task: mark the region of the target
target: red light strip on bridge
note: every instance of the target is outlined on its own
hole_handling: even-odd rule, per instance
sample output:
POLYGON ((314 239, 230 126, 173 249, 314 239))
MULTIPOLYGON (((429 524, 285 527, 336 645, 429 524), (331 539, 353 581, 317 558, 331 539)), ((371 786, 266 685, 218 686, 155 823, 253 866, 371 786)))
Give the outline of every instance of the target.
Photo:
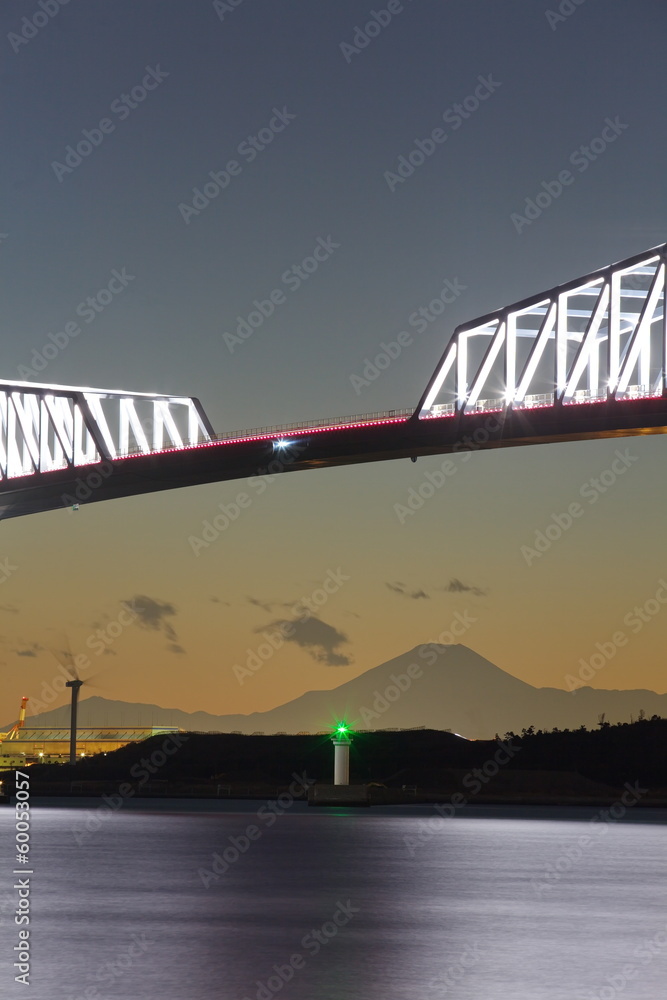
MULTIPOLYGON (((380 420, 312 427, 294 428, 290 435, 288 429, 265 434, 205 442, 199 444, 181 448, 173 447, 147 453, 139 452, 117 457, 113 462, 173 453, 180 453, 214 447, 227 446, 262 441, 280 440, 290 436, 295 438, 336 431, 406 423, 411 417, 397 417, 380 420)), ((615 401, 626 403, 640 403, 650 399, 660 399, 664 397, 660 394, 636 398, 628 398, 615 401)), ((569 408, 573 406, 592 406, 607 405, 607 399, 564 404, 569 408)), ((523 406, 514 410, 515 414, 535 409, 551 408, 554 404, 539 404, 529 407, 523 406)), ((451 419, 455 413, 421 418, 430 421, 451 419)), ((503 411, 494 409, 469 412, 464 415, 470 417, 478 414, 502 412, 503 411)), ((101 458, 98 462, 90 463, 91 466, 98 465, 107 460, 101 458)), ((52 469, 47 472, 63 472, 66 466, 61 469, 52 469)), ((88 465, 78 465, 73 468, 88 468, 88 465)), ((7 478, 26 478, 23 476, 7 478)))
POLYGON ((286 438, 308 436, 315 434, 354 428, 373 427, 407 422, 410 417, 399 417, 389 419, 311 427, 295 428, 291 430, 287 428, 280 431, 260 435, 229 439, 212 443, 225 445, 262 440, 280 440, 286 438))

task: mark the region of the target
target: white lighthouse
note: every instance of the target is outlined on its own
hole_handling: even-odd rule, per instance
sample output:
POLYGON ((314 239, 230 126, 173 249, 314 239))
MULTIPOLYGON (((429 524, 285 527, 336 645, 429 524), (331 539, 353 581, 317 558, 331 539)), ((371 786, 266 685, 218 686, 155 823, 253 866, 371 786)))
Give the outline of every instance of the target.
POLYGON ((333 784, 316 783, 308 790, 308 800, 309 806, 370 806, 370 799, 368 787, 360 784, 350 785, 349 761, 350 749, 354 733, 345 722, 337 722, 333 727, 331 737, 334 747, 334 767, 333 784))
POLYGON ((344 723, 340 723, 336 727, 332 740, 334 744, 334 785, 338 786, 342 785, 345 786, 349 785, 349 752, 351 744, 350 734, 348 728, 344 723))

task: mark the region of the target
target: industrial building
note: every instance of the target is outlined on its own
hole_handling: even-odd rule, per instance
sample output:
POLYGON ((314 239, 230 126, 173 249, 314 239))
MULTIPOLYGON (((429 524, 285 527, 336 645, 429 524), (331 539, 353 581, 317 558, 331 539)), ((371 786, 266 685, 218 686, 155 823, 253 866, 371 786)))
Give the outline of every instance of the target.
MULTIPOLYGON (((50 763, 65 762, 69 761, 70 732, 68 728, 52 729, 22 728, 17 738, 0 743, 0 769, 35 763, 50 763)), ((180 732, 179 727, 145 727, 147 728, 117 729, 106 728, 82 729, 77 730, 76 750, 78 758, 112 751, 131 743, 139 742, 156 735, 180 732)))
MULTIPOLYGON (((35 763, 56 763, 69 761, 70 739, 70 728, 25 728, 26 705, 29 698, 23 697, 18 721, 7 733, 0 733, 0 770, 35 763)), ((140 742, 156 735, 180 732, 179 727, 155 726, 138 728, 113 727, 77 729, 76 757, 84 757, 116 750, 130 743, 140 742)))

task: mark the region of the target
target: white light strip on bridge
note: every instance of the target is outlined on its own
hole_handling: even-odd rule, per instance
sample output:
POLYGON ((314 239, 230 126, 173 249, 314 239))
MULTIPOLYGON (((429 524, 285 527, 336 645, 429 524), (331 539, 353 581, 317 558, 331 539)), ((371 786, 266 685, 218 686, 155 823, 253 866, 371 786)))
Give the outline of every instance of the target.
POLYGON ((501 310, 478 321, 458 327, 420 405, 419 418, 452 414, 452 400, 460 412, 515 405, 553 405, 562 401, 570 405, 607 398, 608 393, 634 398, 649 394, 651 387, 667 385, 667 320, 664 300, 667 245, 631 259, 623 261, 543 294, 501 310), (480 360, 478 351, 472 354, 473 338, 486 337, 489 341, 480 360), (665 323, 658 346, 655 324, 665 323), (495 398, 483 399, 485 385, 493 388, 486 394, 495 398), (586 377, 585 388, 577 388, 586 377))
POLYGON ((486 381, 501 350, 505 344, 506 336, 505 332, 506 328, 505 323, 501 323, 488 348, 487 354, 477 374, 470 391, 462 406, 462 410, 469 406, 472 408, 479 398, 482 389, 486 381))
POLYGON ((553 335, 557 308, 556 304, 552 303, 546 315, 533 347, 532 353, 527 362, 519 387, 516 392, 515 401, 520 403, 527 394, 527 390, 534 376, 548 341, 553 335))
POLYGON ((170 402, 180 402, 184 404, 191 401, 191 397, 177 396, 165 394, 137 392, 119 389, 109 389, 30 382, 25 382, 0 379, 0 391, 4 385, 10 389, 26 390, 30 392, 50 392, 67 395, 76 394, 93 394, 101 398, 109 397, 138 398, 149 400, 160 399, 170 402))
POLYGON ((589 389, 596 396, 599 390, 599 345, 597 341, 597 336, 609 303, 609 286, 605 284, 599 292, 598 300, 587 332, 582 340, 578 357, 575 361, 569 381, 564 394, 564 399, 573 396, 579 381, 588 363, 589 366, 589 389))
POLYGON ((665 267, 662 263, 657 271, 640 320, 634 332, 615 392, 625 392, 629 384, 631 375, 639 357, 640 351, 642 352, 642 359, 640 375, 640 385, 647 385, 650 381, 650 328, 654 320, 655 311, 659 301, 665 290, 665 267))
POLYGON ((81 466, 132 455, 136 453, 147 455, 163 451, 166 436, 172 451, 213 443, 214 436, 196 399, 152 393, 134 393, 0 380, 0 478, 11 478, 81 466))
POLYGON ((454 339, 450 344, 437 376, 425 401, 423 406, 422 413, 429 411, 454 363, 457 357, 457 343, 454 339))

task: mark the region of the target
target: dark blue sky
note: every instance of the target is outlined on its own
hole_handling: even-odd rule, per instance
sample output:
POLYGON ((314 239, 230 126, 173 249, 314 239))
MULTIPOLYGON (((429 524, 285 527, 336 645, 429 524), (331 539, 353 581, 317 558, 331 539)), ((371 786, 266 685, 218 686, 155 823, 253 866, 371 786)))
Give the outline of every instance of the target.
MULTIPOLYGON (((245 0, 229 11, 208 2, 71 0, 45 22, 38 1, 5 0, 0 13, 3 145, 0 208, 3 352, 2 378, 15 379, 50 339, 75 321, 81 330, 33 380, 199 395, 217 430, 415 405, 456 324, 665 240, 664 145, 666 9, 652 0, 587 0, 560 21, 547 15, 560 4, 529 0, 407 0, 358 54, 345 47, 382 6, 342 0, 315 4, 245 0), (356 392, 351 379, 448 281, 465 288, 380 377, 356 392), (520 234, 511 216, 569 165, 576 180, 520 234), (385 175, 438 127, 447 137, 403 183, 390 185, 385 175), (225 189, 186 223, 179 208, 233 159, 239 164, 225 189), (276 288, 278 305, 251 337, 231 351, 223 338, 276 288), (570 157, 602 132, 608 118, 628 127, 584 171, 572 167, 570 157), (76 308, 122 271, 133 279, 91 323, 76 308), (55 165, 105 118, 107 135, 68 173, 55 165), (323 244, 331 248, 326 259, 300 284, 284 275, 323 244), (452 109, 478 89, 481 77, 493 81, 490 95, 463 121, 452 109), (277 131, 256 156, 238 147, 273 121, 277 131), (152 91, 131 93, 147 75, 152 91)), ((551 568, 522 566, 519 547, 609 461, 614 449, 604 442, 474 457, 453 487, 408 525, 399 523, 393 509, 436 463, 402 463, 284 478, 215 547, 195 559, 187 539, 239 490, 236 483, 39 516, 6 527, 4 552, 19 566, 0 596, 19 611, 6 613, 6 665, 15 678, 28 667, 35 690, 54 673, 47 651, 17 660, 25 644, 50 645, 45 629, 65 629, 82 645, 94 622, 116 616, 119 601, 139 592, 176 609, 172 618, 185 654, 165 653, 150 628, 119 640, 107 683, 112 696, 204 707, 204 695, 187 694, 179 676, 185 663, 207 689, 206 707, 222 711, 268 707, 313 686, 328 687, 443 631, 467 597, 435 592, 456 577, 489 592, 477 601, 479 629, 464 642, 534 683, 556 685, 634 603, 652 594, 660 573, 664 442, 633 443, 642 458, 628 479, 551 556, 551 568), (295 601, 347 560, 352 580, 344 597, 321 610, 321 621, 345 637, 350 666, 331 671, 305 644, 282 649, 249 686, 239 686, 233 672, 270 619, 245 600, 295 601), (590 595, 610 583, 611 550, 623 564, 612 596, 590 595), (429 598, 403 599, 385 585, 398 580, 429 598), (592 602, 584 626, 573 577, 592 602)), ((666 629, 657 621, 594 684, 661 687, 658 655, 666 629)), ((7 693, 6 716, 25 684, 18 678, 7 693)))

